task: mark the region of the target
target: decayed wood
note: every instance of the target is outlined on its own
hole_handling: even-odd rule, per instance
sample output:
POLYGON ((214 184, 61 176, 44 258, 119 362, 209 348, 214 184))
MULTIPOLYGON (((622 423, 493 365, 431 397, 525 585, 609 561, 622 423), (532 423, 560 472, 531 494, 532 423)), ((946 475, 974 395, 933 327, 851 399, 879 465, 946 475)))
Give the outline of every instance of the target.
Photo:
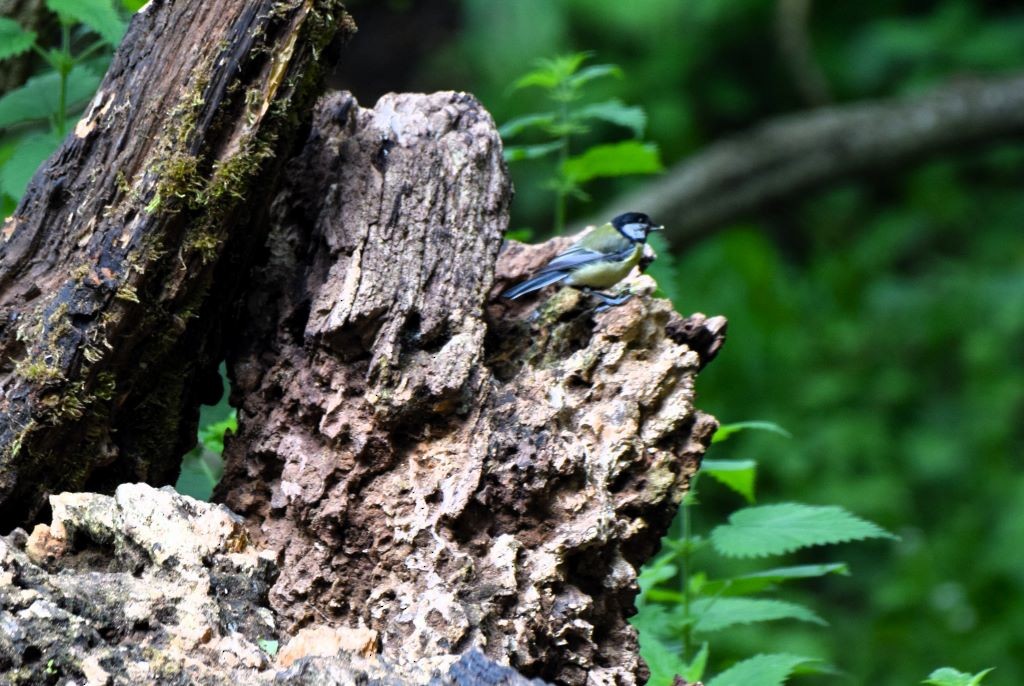
POLYGON ((352 30, 338 0, 221 0, 217 2, 153 2, 136 15, 106 77, 82 121, 35 176, 13 216, 4 221, 0 237, 0 521, 8 525, 30 518, 44 506, 47 491, 101 489, 130 479, 164 484, 175 477, 181 455, 193 443, 198 406, 220 354, 217 329, 225 314, 235 270, 262 239, 254 227, 276 164, 317 95, 323 51, 338 33, 352 30))
POLYGON ((288 184, 274 202, 268 259, 249 298, 229 359, 240 431, 226 442, 227 471, 218 493, 231 508, 247 517, 258 540, 278 552, 282 570, 269 598, 290 628, 319 623, 378 631, 384 657, 393 662, 441 663, 474 646, 530 675, 566 684, 638 684, 645 673, 627 617, 632 611, 637 569, 659 543, 716 424, 694 408, 693 378, 722 342, 724 319, 680 318, 666 301, 650 299, 653 283, 645 276, 634 285, 640 295, 623 306, 595 316, 577 291, 566 289, 533 314, 533 304, 491 300, 495 292, 552 256, 565 239, 534 247, 512 244, 499 255, 510 194, 497 133, 489 116, 470 95, 386 95, 373 110, 361 109, 349 95, 335 94, 320 104, 306 150, 288 167, 288 184))

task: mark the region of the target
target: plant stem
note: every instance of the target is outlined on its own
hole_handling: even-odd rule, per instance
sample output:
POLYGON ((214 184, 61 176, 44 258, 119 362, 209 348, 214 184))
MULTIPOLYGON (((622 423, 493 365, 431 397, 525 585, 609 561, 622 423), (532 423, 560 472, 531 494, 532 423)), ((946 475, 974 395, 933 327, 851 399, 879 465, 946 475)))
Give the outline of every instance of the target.
POLYGON ((681 516, 683 529, 682 534, 683 545, 680 557, 680 566, 682 605, 684 621, 681 639, 682 657, 685 663, 689 663, 692 640, 691 601, 689 578, 692 545, 691 532, 690 499, 695 490, 697 474, 691 480, 688 493, 681 503, 682 507, 681 516))
POLYGON ((564 231, 566 220, 567 190, 563 170, 569 155, 569 134, 568 130, 569 110, 567 99, 563 98, 559 110, 560 124, 562 128, 560 139, 561 145, 559 149, 557 173, 559 180, 556 192, 555 219, 555 233, 560 234, 564 231))

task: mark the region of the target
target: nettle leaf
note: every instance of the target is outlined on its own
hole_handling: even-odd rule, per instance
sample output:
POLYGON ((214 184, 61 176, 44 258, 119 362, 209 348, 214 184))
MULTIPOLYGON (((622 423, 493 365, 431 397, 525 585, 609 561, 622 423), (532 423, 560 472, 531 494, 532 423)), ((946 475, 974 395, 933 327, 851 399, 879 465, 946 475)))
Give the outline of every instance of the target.
POLYGON ((802 665, 817 661, 813 658, 787 654, 761 654, 738 663, 709 681, 706 686, 782 686, 796 668, 802 665))
POLYGON ((615 177, 628 175, 657 173, 663 170, 657 147, 653 144, 636 141, 624 141, 619 143, 600 145, 591 147, 582 154, 569 159, 562 165, 562 175, 577 184, 599 177, 615 177))
POLYGON ((937 669, 930 674, 928 678, 922 683, 934 686, 978 686, 986 675, 995 668, 990 668, 973 675, 947 667, 937 669))
MULTIPOLYGON (((60 77, 56 72, 51 71, 29 79, 21 86, 0 97, 0 128, 22 123, 49 119, 59 108, 60 77)), ((76 105, 80 105, 92 97, 99 85, 101 77, 87 67, 79 65, 73 68, 68 76, 66 102, 70 110, 76 105)))
POLYGON ((784 582, 799 579, 820 577, 830 574, 850 575, 848 567, 844 562, 818 565, 803 565, 777 568, 731 578, 710 580, 705 583, 702 592, 709 596, 728 595, 749 595, 766 590, 784 582))
POLYGON ((126 27, 110 0, 46 0, 47 7, 52 11, 86 25, 97 33, 109 44, 116 47, 120 42, 124 34, 126 27))
POLYGON ((792 435, 786 430, 774 422, 753 420, 755 421, 745 421, 721 425, 712 437, 712 443, 718 443, 724 441, 734 434, 746 430, 761 430, 776 433, 787 438, 792 438, 792 435))
POLYGON ((814 506, 796 503, 779 504, 751 507, 739 510, 730 515, 728 524, 718 526, 711 533, 712 544, 720 554, 731 557, 757 557, 787 553, 800 548, 874 538, 898 538, 877 525, 858 517, 838 506, 814 506))
POLYGON ((714 460, 704 459, 701 465, 701 473, 705 473, 742 496, 750 503, 754 503, 755 497, 754 492, 757 462, 753 460, 714 460))
POLYGON ((643 134, 647 119, 643 108, 636 106, 628 106, 618 99, 612 99, 604 102, 588 104, 577 109, 572 115, 575 119, 584 121, 596 119, 631 129, 635 137, 640 138, 643 134))
POLYGON ((523 75, 512 84, 511 89, 513 91, 529 87, 539 87, 549 90, 553 90, 567 81, 592 54, 588 52, 581 52, 536 60, 536 69, 523 75))
POLYGON ((503 151, 504 159, 508 162, 512 162, 530 159, 537 159, 556 152, 563 145, 559 140, 547 143, 534 145, 514 146, 505 146, 503 151))
POLYGON ((691 603, 691 611, 698 617, 693 629, 700 632, 711 632, 721 630, 732 626, 785 619, 793 619, 823 625, 828 624, 813 611, 799 604, 772 599, 731 597, 719 598, 701 598, 691 603))
POLYGON ((537 113, 521 116, 508 121, 499 128, 499 133, 502 138, 511 138, 530 128, 549 128, 554 125, 556 118, 555 113, 537 113))
POLYGON ((624 78, 624 72, 619 66, 612 64, 601 64, 599 65, 594 65, 581 69, 573 74, 569 79, 569 83, 574 89, 578 89, 593 80, 610 76, 620 78, 624 78))
POLYGON ((15 56, 30 50, 36 39, 37 35, 34 31, 29 31, 25 29, 17 22, 8 18, 0 17, 0 61, 15 56))
POLYGON ((0 189, 9 195, 16 198, 21 196, 38 167, 52 154, 61 141, 52 132, 27 134, 15 143, 9 157, 0 169, 0 189))
POLYGON ((647 686, 670 686, 675 676, 683 674, 687 667, 678 649, 667 645, 649 632, 639 632, 640 655, 647 664, 651 674, 647 686))
POLYGON ((642 592, 646 592, 655 586, 674 577, 678 571, 677 566, 667 561, 661 563, 657 562, 651 565, 643 567, 637 579, 637 582, 642 592))

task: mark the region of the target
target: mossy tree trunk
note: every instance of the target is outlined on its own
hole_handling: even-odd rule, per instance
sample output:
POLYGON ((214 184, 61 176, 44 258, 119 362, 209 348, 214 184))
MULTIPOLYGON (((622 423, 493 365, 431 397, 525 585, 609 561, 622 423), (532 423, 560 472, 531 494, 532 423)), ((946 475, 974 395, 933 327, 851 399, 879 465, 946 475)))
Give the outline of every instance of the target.
POLYGON ((136 15, 104 81, 80 123, 34 177, 15 212, 0 229, 0 520, 6 527, 36 517, 46 505, 46 494, 65 490, 104 489, 123 481, 166 483, 175 477, 183 453, 194 443, 199 401, 220 391, 215 369, 221 356, 218 328, 225 318, 236 279, 254 248, 260 245, 261 188, 272 187, 278 168, 320 91, 321 67, 326 50, 338 35, 352 32, 352 26, 337 0, 221 0, 214 2, 154 2, 136 15))

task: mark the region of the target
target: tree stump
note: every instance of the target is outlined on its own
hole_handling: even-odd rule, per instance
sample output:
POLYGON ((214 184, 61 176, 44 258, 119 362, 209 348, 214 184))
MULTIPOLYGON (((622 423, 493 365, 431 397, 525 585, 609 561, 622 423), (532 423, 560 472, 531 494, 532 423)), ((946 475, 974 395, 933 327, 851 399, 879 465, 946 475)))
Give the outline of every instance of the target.
MULTIPOLYGON (((566 245, 565 238, 534 247, 503 243, 511 191, 494 122, 478 102, 467 94, 388 95, 370 111, 342 93, 322 99, 303 149, 293 145, 313 109, 328 45, 353 29, 339 5, 331 0, 154 2, 136 17, 87 115, 34 180, 0 236, 0 523, 38 522, 56 491, 111 491, 122 482, 170 483, 194 439, 199 406, 220 392, 215 367, 226 355, 240 430, 226 442, 226 474, 217 497, 246 518, 250 535, 217 539, 217 556, 245 551, 269 566, 246 565, 261 589, 276 576, 268 594, 215 583, 225 618, 259 611, 267 598, 277 614, 241 640, 229 625, 189 632, 189 641, 236 641, 234 654, 265 683, 278 678, 257 646, 262 631, 332 637, 373 635, 387 673, 447 675, 461 685, 481 674, 512 678, 472 649, 534 677, 565 684, 636 684, 646 676, 630 624, 638 567, 658 546, 716 425, 694 407, 694 378, 723 343, 724 319, 678 316, 643 275, 633 281, 636 299, 600 315, 571 288, 519 304, 496 295, 566 245), (269 556, 249 549, 250 538, 271 551, 269 556)), ((175 566, 203 579, 211 562, 194 546, 179 546, 190 559, 164 559, 158 534, 145 534, 153 554, 138 551, 139 530, 113 535, 109 518, 101 514, 6 538, 0 568, 3 591, 39 580, 39 600, 58 604, 65 588, 78 588, 76 609, 61 620, 114 655, 130 643, 143 670, 148 648, 182 632, 173 613, 158 613, 123 634, 90 625, 92 592, 61 575, 90 574, 113 540, 115 588, 139 588, 118 565, 135 565, 157 584, 175 584, 175 566)), ((51 502, 98 502, 120 522, 154 521, 143 489, 120 501, 66 493, 51 502)), ((186 540, 196 504, 167 493, 159 497, 186 540)), ((33 599, 17 590, 0 596, 4 611, 28 621, 33 599)), ((294 683, 313 683, 338 666, 297 660, 294 683)), ((21 653, 0 660, 39 673, 41 655, 21 653)), ((218 673, 214 665, 189 673, 186 661, 173 667, 181 679, 218 673)), ((30 645, 33 633, 21 632, 0 646, 30 645)), ((86 674, 74 658, 66 673, 86 674)))
MULTIPOLYGON (((499 257, 509 198, 499 136, 481 105, 465 94, 387 95, 371 110, 361 109, 348 94, 334 94, 320 104, 307 148, 289 166, 285 188, 274 200, 267 261, 255 279, 236 347, 229 357, 240 431, 226 443, 227 471, 218 494, 234 510, 248 517, 261 542, 281 554, 281 575, 271 591, 272 606, 295 627, 323 622, 378 630, 385 655, 395 660, 429 661, 477 647, 527 674, 564 684, 639 684, 645 674, 627 616, 632 614, 637 568, 657 547, 716 424, 694 408, 693 378, 722 342, 724 319, 680 318, 666 301, 643 297, 596 316, 577 292, 567 288, 537 310, 492 298, 495 292, 551 256, 566 240, 533 247, 511 244, 499 257)), ((648 296, 654 285, 643 276, 635 288, 648 296)))

